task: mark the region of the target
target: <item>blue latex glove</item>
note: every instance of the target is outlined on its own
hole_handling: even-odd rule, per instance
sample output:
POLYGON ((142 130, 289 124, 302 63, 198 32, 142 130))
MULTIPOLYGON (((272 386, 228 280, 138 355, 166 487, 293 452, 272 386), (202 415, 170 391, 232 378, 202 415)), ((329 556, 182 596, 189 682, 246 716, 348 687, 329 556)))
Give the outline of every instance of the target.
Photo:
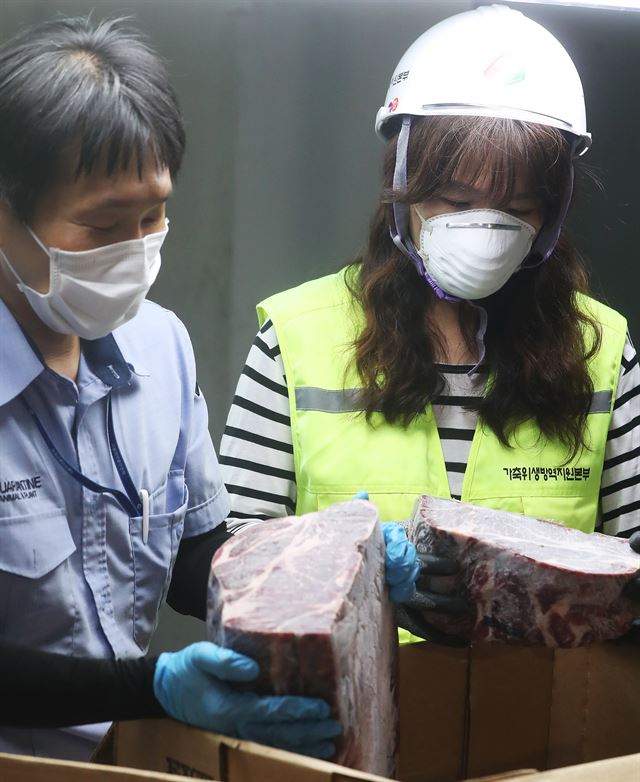
MULTIPOLYGON (((392 522, 383 522, 382 527, 386 549, 385 558, 385 566, 386 582, 390 589, 389 593, 392 601, 398 603, 406 602, 414 596, 416 589, 416 580, 420 571, 420 565, 415 547, 408 539, 405 530, 400 523, 392 522)), ((369 500, 368 491, 359 491, 352 499, 358 499, 369 500)))
POLYGON ((386 581, 390 588, 390 599, 396 603, 404 603, 412 599, 416 592, 416 581, 420 571, 420 565, 415 546, 408 540, 406 532, 401 524, 394 522, 384 522, 382 527, 386 548, 385 568, 386 572, 386 581))
POLYGON ((324 700, 291 696, 259 696, 253 693, 235 690, 229 683, 254 681, 259 674, 259 666, 254 660, 233 651, 208 642, 198 642, 176 653, 163 653, 158 657, 153 684, 155 697, 171 717, 201 728, 218 732, 226 735, 269 745, 323 759, 330 759, 335 753, 335 746, 331 740, 342 733, 340 724, 330 718, 330 707, 324 700))
MULTIPOLYGON (((396 620, 399 626, 409 630, 412 634, 439 644, 462 645, 459 641, 435 629, 424 619, 423 612, 428 610, 456 614, 460 614, 468 610, 466 603, 458 596, 433 592, 428 589, 430 579, 439 576, 450 576, 457 571, 459 565, 451 560, 429 554, 418 554, 415 546, 408 540, 405 527, 401 522, 383 522, 382 526, 386 547, 386 581, 390 588, 390 598, 396 604, 396 620)), ((359 491, 353 499, 369 500, 368 491, 359 491)))

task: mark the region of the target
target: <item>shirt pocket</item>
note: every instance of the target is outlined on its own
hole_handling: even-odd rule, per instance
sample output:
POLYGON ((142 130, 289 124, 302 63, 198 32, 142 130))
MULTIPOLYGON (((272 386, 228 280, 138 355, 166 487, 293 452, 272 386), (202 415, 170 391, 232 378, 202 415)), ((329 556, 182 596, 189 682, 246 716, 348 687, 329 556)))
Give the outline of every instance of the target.
MULTIPOLYGON (((136 643, 142 651, 146 652, 157 623, 160 606, 167 593, 184 526, 184 521, 188 503, 188 491, 182 470, 169 472, 166 487, 167 502, 165 507, 170 508, 175 505, 175 509, 160 513, 152 513, 149 517, 148 536, 146 544, 143 539, 143 524, 142 517, 134 517, 129 519, 129 532, 132 545, 134 594, 133 599, 133 635, 136 643)), ((154 497, 151 496, 151 507, 154 508, 154 497)))
POLYGON ((53 646, 62 651, 67 638, 71 644, 75 613, 73 597, 69 582, 69 559, 76 549, 63 508, 56 508, 41 513, 2 518, 0 524, 0 628, 6 636, 17 642, 53 646))

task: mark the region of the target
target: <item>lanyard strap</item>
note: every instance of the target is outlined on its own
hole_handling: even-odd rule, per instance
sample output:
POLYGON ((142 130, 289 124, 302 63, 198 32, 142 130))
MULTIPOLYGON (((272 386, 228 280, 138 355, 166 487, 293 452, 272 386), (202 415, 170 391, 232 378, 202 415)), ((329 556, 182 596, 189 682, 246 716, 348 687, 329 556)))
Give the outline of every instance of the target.
POLYGON ((116 468, 123 482, 127 494, 117 489, 102 486, 84 475, 67 461, 58 450, 32 407, 26 398, 21 394, 20 399, 32 417, 46 444, 52 455, 65 471, 85 488, 96 493, 104 493, 112 495, 127 513, 133 517, 142 515, 143 509, 139 494, 136 490, 116 441, 111 406, 111 400, 110 395, 107 401, 108 415, 108 433, 110 448, 116 468))
POLYGON ((143 508, 143 504, 139 493, 136 489, 118 445, 115 433, 112 411, 111 398, 110 393, 107 400, 107 414, 108 436, 110 448, 113 460, 128 496, 136 510, 136 515, 142 515, 143 508))

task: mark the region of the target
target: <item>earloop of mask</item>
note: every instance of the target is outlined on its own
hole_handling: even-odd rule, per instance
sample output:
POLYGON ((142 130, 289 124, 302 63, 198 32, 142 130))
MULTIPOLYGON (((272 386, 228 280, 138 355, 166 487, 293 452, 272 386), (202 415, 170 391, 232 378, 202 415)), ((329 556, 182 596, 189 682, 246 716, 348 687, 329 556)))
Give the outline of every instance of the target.
POLYGON ((555 249, 565 220, 567 216, 573 193, 574 181, 574 167, 573 162, 580 139, 576 139, 572 142, 571 161, 569 175, 569 180, 563 194, 559 212, 555 221, 548 225, 544 223, 538 234, 529 253, 522 263, 521 268, 526 269, 536 268, 548 260, 555 249))
MULTIPOLYGON (((420 257, 409 235, 409 206, 405 203, 394 200, 392 204, 394 225, 389 230, 393 243, 414 265, 419 275, 424 278, 439 298, 453 302, 460 302, 459 298, 445 293, 432 278, 427 271, 423 261, 420 257)), ((407 157, 411 123, 411 116, 404 116, 396 147, 396 157, 393 181, 393 187, 394 199, 400 194, 406 193, 407 187, 407 157)))

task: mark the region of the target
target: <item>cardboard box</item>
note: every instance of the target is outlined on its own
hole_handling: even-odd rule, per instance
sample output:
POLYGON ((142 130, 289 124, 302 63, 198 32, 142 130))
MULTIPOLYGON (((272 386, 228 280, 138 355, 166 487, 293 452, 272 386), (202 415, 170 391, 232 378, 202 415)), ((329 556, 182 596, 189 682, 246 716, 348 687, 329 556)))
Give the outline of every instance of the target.
MULTIPOLYGON (((512 779, 526 777, 527 782, 606 782, 640 782, 640 744, 640 646, 605 644, 571 650, 555 650, 528 647, 480 646, 469 649, 452 649, 417 643, 400 650, 400 739, 399 778, 405 782, 449 782, 491 775, 490 779, 512 779), (583 764, 615 756, 615 760, 542 773, 531 771, 583 764)), ((115 758, 116 764, 231 782, 381 782, 382 778, 285 752, 200 731, 166 720, 118 724, 115 736, 115 758)))
POLYGON ((71 762, 13 755, 0 753, 0 781, 5 782, 184 782, 184 778, 172 775, 139 770, 98 766, 87 763, 71 762))
MULTIPOLYGON (((178 782, 199 776, 195 769, 185 769, 186 776, 144 771, 126 768, 98 766, 89 764, 19 756, 0 753, 0 781, 5 782, 178 782)), ((490 776, 468 782, 637 782, 640 768, 640 755, 626 757, 546 772, 539 774, 529 770, 490 776)), ((262 776, 259 764, 252 769, 261 776, 243 776, 247 767, 237 766, 232 773, 242 775, 232 779, 245 781, 252 778, 261 780, 282 779, 271 775, 268 767, 263 763, 262 768, 267 774, 262 776)), ((302 781, 309 779, 307 764, 298 765, 296 775, 292 778, 302 781)), ((340 774, 335 779, 358 779, 350 775, 344 777, 340 774)), ((364 779, 377 779, 365 775, 364 779)), ((329 777, 321 776, 324 781, 329 777)))
POLYGON ((602 644, 568 650, 490 645, 479 645, 473 648, 444 650, 424 643, 402 649, 400 672, 400 778, 405 782, 448 782, 522 768, 549 769, 640 752, 640 647, 630 645, 602 644), (432 759, 428 769, 424 768, 426 758, 432 759))
POLYGON ((291 753, 202 731, 168 720, 119 723, 115 726, 114 761, 117 765, 156 770, 166 770, 193 778, 222 780, 226 782, 341 782, 387 782, 383 777, 365 774, 330 763, 307 758, 291 753))

